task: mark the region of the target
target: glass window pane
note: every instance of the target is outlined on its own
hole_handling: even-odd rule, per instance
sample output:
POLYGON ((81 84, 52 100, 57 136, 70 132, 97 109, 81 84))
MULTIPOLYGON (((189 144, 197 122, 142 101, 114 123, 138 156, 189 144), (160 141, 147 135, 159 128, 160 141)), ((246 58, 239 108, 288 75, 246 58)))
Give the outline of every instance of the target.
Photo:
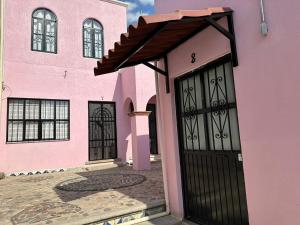
POLYGON ((42 10, 36 10, 33 15, 33 17, 42 18, 43 20, 44 16, 44 10, 40 9, 42 10))
POLYGON ((69 117, 69 103, 66 101, 57 101, 56 104, 56 119, 59 120, 67 120, 69 117))
POLYGON ((184 141, 183 139, 184 145, 186 150, 206 150, 206 143, 205 136, 204 121, 203 114, 199 114, 199 115, 188 116, 182 118, 183 127, 184 141))
POLYGON ((92 20, 86 20, 84 24, 84 28, 92 28, 92 20))
POLYGON ((95 29, 102 30, 102 27, 100 23, 95 20, 92 21, 94 21, 93 28, 95 29))
POLYGON ((11 119, 23 119, 23 113, 24 105, 24 101, 22 100, 11 100, 10 98, 9 103, 9 107, 8 118, 11 119))
POLYGON ((41 103, 41 119, 54 119, 54 101, 43 100, 41 103))
POLYGON ((35 35, 34 33, 33 38, 33 46, 32 44, 33 50, 36 50, 41 51, 42 49, 42 42, 43 36, 41 35, 35 35))
POLYGON ((43 34, 43 20, 39 19, 34 19, 33 22, 33 32, 36 34, 43 34))
POLYGON ((216 95, 218 98, 219 103, 217 104, 226 104, 227 102, 227 94, 225 81, 224 70, 223 64, 217 67, 216 67, 215 71, 215 75, 216 95))
POLYGON ((54 123, 53 121, 51 122, 42 122, 42 139, 53 139, 54 137, 54 123))
POLYGON ((84 32, 84 56, 87 57, 92 57, 92 31, 88 29, 85 29, 84 32))
POLYGON ((218 79, 216 76, 216 71, 214 67, 213 69, 209 69, 209 70, 204 72, 204 79, 206 94, 206 101, 207 107, 213 107, 217 105, 218 103, 218 79))
POLYGON ((50 20, 55 21, 56 19, 55 15, 51 12, 50 11, 46 11, 45 14, 45 18, 46 20, 50 20))
POLYGON ((55 32, 56 24, 57 23, 50 21, 51 22, 47 21, 45 23, 46 28, 45 26, 45 32, 46 36, 52 36, 54 37, 55 36, 55 32))
POLYGON ((70 138, 68 137, 69 131, 69 122, 65 121, 59 121, 57 122, 56 123, 56 139, 58 140, 62 140, 70 138))
POLYGON ((47 36, 45 39, 46 43, 46 47, 45 51, 50 52, 55 52, 55 38, 53 37, 47 36))
POLYGON ((95 49, 95 58, 102 58, 103 54, 102 37, 102 32, 99 32, 95 31, 95 45, 94 43, 95 49))
POLYGON ((23 140, 23 122, 21 121, 9 121, 8 124, 8 129, 7 138, 8 142, 12 142, 21 141, 23 140))
POLYGON ((25 130, 25 139, 28 140, 37 140, 38 138, 38 122, 36 122, 26 121, 25 130))
POLYGON ((114 105, 112 104, 103 104, 102 109, 100 113, 101 113, 101 116, 102 120, 109 121, 114 120, 114 113, 115 115, 114 109, 114 105))
POLYGON ((25 119, 28 119, 35 120, 39 119, 39 101, 37 100, 26 100, 25 103, 25 119))

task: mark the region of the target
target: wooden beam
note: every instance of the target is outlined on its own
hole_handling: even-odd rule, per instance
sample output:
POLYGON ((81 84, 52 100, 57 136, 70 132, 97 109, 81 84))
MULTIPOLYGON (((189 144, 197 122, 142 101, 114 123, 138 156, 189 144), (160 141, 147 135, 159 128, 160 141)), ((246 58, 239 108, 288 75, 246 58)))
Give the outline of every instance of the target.
POLYGON ((143 64, 152 69, 161 74, 165 76, 167 76, 167 75, 166 71, 164 71, 157 67, 148 62, 144 62, 143 64))
POLYGON ((206 21, 217 30, 225 36, 230 40, 234 40, 234 36, 228 31, 219 24, 214 20, 211 18, 206 18, 205 21, 206 21))
POLYGON ((133 48, 124 59, 122 59, 115 67, 117 71, 119 69, 127 62, 138 52, 142 49, 144 48, 144 46, 151 42, 156 36, 157 35, 168 25, 168 22, 166 22, 161 24, 156 28, 149 34, 148 34, 146 38, 137 44, 136 47, 133 48))

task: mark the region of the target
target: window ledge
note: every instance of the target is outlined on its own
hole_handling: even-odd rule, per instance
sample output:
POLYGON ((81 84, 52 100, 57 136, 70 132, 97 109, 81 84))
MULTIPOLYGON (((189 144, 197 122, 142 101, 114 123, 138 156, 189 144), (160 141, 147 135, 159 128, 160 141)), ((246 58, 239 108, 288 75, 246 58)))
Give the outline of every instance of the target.
POLYGON ((23 141, 15 142, 17 141, 13 142, 7 142, 6 140, 6 144, 25 144, 34 143, 38 143, 53 142, 65 142, 70 141, 70 139, 66 139, 64 140, 45 140, 29 141, 23 141))

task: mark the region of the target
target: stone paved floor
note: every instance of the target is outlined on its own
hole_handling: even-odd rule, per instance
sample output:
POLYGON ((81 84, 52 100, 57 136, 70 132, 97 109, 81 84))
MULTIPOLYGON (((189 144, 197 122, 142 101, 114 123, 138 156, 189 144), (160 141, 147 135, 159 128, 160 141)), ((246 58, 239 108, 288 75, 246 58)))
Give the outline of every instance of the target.
POLYGON ((130 166, 101 169, 94 167, 89 168, 88 171, 67 172, 28 176, 14 177, 10 177, 0 181, 0 225, 21 225, 30 224, 34 225, 51 224, 55 225, 72 224, 83 224, 137 211, 147 208, 159 205, 164 203, 164 198, 161 166, 160 162, 152 163, 152 167, 151 171, 133 171, 130 166), (109 186, 115 188, 109 190, 109 186))

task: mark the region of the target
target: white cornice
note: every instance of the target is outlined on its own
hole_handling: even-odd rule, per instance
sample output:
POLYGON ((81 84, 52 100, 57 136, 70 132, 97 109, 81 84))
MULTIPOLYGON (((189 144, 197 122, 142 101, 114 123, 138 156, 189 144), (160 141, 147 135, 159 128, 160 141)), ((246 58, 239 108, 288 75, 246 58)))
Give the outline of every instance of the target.
POLYGON ((129 4, 128 3, 116 0, 99 0, 102 1, 114 4, 126 7, 128 7, 129 4))

